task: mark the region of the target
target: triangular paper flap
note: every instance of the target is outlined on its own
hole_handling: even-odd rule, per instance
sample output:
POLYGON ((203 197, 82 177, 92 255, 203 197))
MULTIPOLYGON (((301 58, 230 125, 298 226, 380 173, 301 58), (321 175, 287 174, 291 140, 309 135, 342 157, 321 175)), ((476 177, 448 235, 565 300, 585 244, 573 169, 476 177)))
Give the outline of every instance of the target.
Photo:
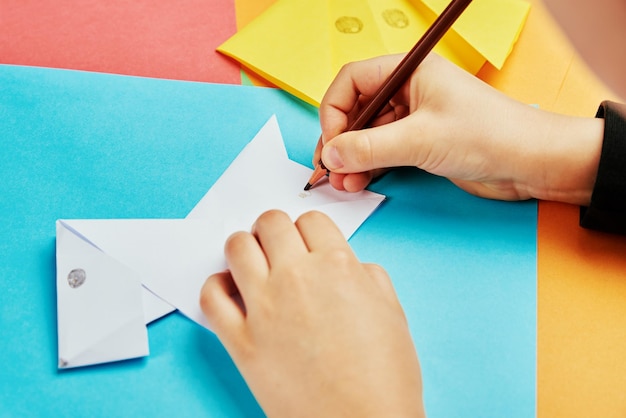
POLYGON ((176 310, 176 308, 165 301, 146 287, 142 285, 142 294, 145 323, 146 325, 176 310))
POLYGON ((59 358, 59 368, 65 369, 125 360, 147 356, 149 355, 148 342, 143 333, 137 332, 136 323, 129 322, 124 325, 120 326, 117 330, 107 335, 103 335, 101 340, 87 348, 70 359, 59 358), (137 351, 133 352, 125 346, 135 346, 137 351), (120 345, 120 341, 124 341, 124 345, 120 345))
MULTIPOLYGON (((157 295, 152 292, 146 287, 142 286, 142 295, 145 324, 148 324, 174 311, 176 308, 169 304, 157 295)), ((76 237, 84 241, 88 244, 93 246, 101 251, 88 237, 83 235, 80 231, 75 230, 70 224, 66 223, 62 220, 58 220, 67 230, 72 232, 76 237)))
MULTIPOLYGON (((231 200, 239 198, 247 202, 251 201, 244 190, 233 194, 233 190, 242 185, 248 189, 252 187, 260 193, 265 193, 263 185, 268 183, 273 184, 283 181, 286 171, 276 164, 286 162, 290 163, 276 116, 274 114, 264 125, 233 161, 207 193, 188 214, 187 219, 225 219, 218 216, 223 213, 218 207, 227 207, 236 210, 245 210, 249 203, 240 204, 231 200), (222 200, 222 196, 229 194, 229 198, 222 200), (213 195, 221 197, 214 198, 213 195)), ((308 174, 303 174, 304 179, 308 174)), ((252 225, 248 223, 247 228, 252 225)))
POLYGON ((356 193, 348 193, 334 190, 328 182, 321 182, 308 192, 303 191, 303 186, 312 173, 311 169, 289 159, 276 118, 272 117, 238 156, 191 212, 188 218, 198 218, 223 219, 225 237, 238 230, 249 230, 256 219, 263 211, 276 208, 282 209, 294 219, 306 211, 317 209, 321 205, 336 203, 339 210, 332 212, 338 216, 342 211, 352 213, 349 230, 355 230, 380 203, 384 199, 383 195, 367 191, 356 193), (361 207, 366 215, 360 217, 353 214, 361 207))
POLYGON ((66 228, 62 222, 57 222, 57 273, 58 341, 59 367, 66 368, 145 356, 148 352, 148 340, 142 304, 142 287, 136 272, 101 251, 66 228))
POLYGON ((109 220, 65 220, 64 222, 88 238, 104 252, 111 257, 138 272, 143 285, 196 322, 206 326, 206 321, 199 307, 198 299, 202 285, 208 276, 226 268, 223 254, 224 232, 222 223, 214 220, 182 219, 111 219, 109 220))

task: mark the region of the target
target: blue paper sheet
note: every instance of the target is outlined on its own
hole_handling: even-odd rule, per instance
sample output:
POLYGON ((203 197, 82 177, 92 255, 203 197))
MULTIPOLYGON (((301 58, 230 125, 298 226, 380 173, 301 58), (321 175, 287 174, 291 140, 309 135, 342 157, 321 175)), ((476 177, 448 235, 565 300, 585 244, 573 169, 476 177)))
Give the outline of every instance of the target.
MULTIPOLYGON (((148 326, 151 352, 148 358, 61 372, 57 370, 55 270, 54 236, 56 218, 183 218, 272 114, 276 114, 291 158, 308 166, 320 130, 316 110, 278 90, 253 87, 207 84, 17 66, 0 66, 0 226, 0 309, 1 337, 0 416, 183 416, 250 417, 264 416, 234 365, 214 335, 176 313, 148 326)), ((535 415, 536 311, 536 203, 510 203, 482 200, 460 191, 447 181, 412 169, 395 170, 370 187, 389 198, 350 240, 361 260, 380 263, 389 271, 408 318, 423 367, 426 408, 430 417, 531 417, 535 415)))

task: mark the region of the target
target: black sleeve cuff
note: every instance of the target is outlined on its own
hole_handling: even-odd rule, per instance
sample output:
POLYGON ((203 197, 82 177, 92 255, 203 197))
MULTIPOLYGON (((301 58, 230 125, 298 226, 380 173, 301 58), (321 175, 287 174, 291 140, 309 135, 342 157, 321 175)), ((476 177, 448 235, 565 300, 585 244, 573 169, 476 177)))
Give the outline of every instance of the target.
POLYGON ((580 214, 580 223, 582 227, 606 232, 626 234, 626 105, 605 101, 599 107, 596 117, 605 119, 604 135, 598 172, 589 207, 581 207, 580 214))

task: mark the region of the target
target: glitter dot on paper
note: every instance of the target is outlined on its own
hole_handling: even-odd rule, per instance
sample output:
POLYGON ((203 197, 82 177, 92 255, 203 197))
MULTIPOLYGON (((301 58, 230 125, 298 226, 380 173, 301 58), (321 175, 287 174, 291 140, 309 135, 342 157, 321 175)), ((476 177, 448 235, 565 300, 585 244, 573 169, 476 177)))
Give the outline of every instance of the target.
POLYGON ((351 34, 355 34, 360 32, 363 28, 363 24, 361 20, 355 17, 343 16, 336 19, 335 25, 338 31, 342 33, 351 34))
POLYGON ((67 278, 69 286, 73 288, 77 288, 79 287, 85 282, 86 278, 86 272, 82 269, 78 268, 80 269, 74 269, 69 273, 67 278))

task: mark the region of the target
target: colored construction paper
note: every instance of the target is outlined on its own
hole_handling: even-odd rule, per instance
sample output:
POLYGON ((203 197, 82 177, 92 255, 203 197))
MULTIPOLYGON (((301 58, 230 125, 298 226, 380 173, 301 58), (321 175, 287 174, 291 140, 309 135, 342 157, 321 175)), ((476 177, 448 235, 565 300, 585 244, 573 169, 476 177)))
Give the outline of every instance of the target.
POLYGON ((236 29, 234 4, 232 0, 164 0, 160 1, 138 0, 131 1, 115 0, 104 2, 96 0, 59 0, 44 2, 33 0, 16 1, 0 0, 0 63, 63 68, 185 80, 240 84, 239 66, 216 52, 215 48, 227 39, 236 29))
MULTIPOLYGON (((501 69, 512 50, 521 32, 528 13, 530 9, 529 3, 512 0, 474 0, 453 26, 456 31, 491 64, 497 69, 501 69)), ((427 7, 438 15, 451 3, 447 0, 422 0, 427 7)))
MULTIPOLYGON (((174 313, 148 325, 150 357, 57 372, 55 230, 56 219, 183 219, 272 115, 276 114, 289 158, 311 168, 312 151, 320 133, 316 110, 278 89, 233 86, 15 66, 0 66, 0 127, 4 146, 0 158, 0 195, 0 245, 2 249, 0 311, 3 329, 0 350, 4 366, 0 379, 0 403, 8 416, 204 416, 259 417, 264 416, 226 352, 213 334, 182 315, 174 313)), ((379 263, 388 270, 404 309, 419 353, 423 372, 425 401, 429 416, 533 417, 535 409, 536 317, 536 202, 497 202, 470 196, 446 180, 412 169, 395 169, 369 188, 389 197, 348 241, 362 261, 379 263)))
POLYGON ((2 284, 0 317, 3 333, 0 350, 5 366, 0 374, 0 415, 17 416, 218 416, 241 417, 262 416, 260 409, 225 351, 213 334, 177 313, 149 325, 150 360, 132 360, 113 364, 58 372, 56 321, 55 219, 112 218, 123 219, 184 218, 272 115, 283 121, 282 132, 290 144, 302 143, 300 150, 291 146, 290 158, 310 162, 311 146, 319 136, 317 114, 280 90, 215 84, 206 84, 31 67, 0 66, 0 127, 3 151, 0 155, 0 171, 5 180, 0 187, 1 252, 0 275, 2 284))
MULTIPOLYGON (((401 0, 351 0, 347 2, 319 2, 312 0, 278 0, 218 48, 219 51, 241 62, 244 66, 275 85, 314 105, 318 105, 332 79, 345 63, 391 53, 407 52, 427 29, 441 10, 433 11, 428 2, 401 0)), ((488 61, 500 68, 510 52, 523 26, 529 8, 527 3, 516 0, 480 0, 468 8, 469 13, 462 25, 453 27, 436 46, 434 50, 474 74, 488 61), (489 28, 488 36, 483 35, 485 26, 489 28), (499 3, 493 8, 491 2, 499 3)))
MULTIPOLYGON (((234 0, 235 6, 237 29, 241 29, 253 20, 275 2, 275 0, 234 0)), ((272 86, 269 82, 242 66, 242 85, 272 86)))

